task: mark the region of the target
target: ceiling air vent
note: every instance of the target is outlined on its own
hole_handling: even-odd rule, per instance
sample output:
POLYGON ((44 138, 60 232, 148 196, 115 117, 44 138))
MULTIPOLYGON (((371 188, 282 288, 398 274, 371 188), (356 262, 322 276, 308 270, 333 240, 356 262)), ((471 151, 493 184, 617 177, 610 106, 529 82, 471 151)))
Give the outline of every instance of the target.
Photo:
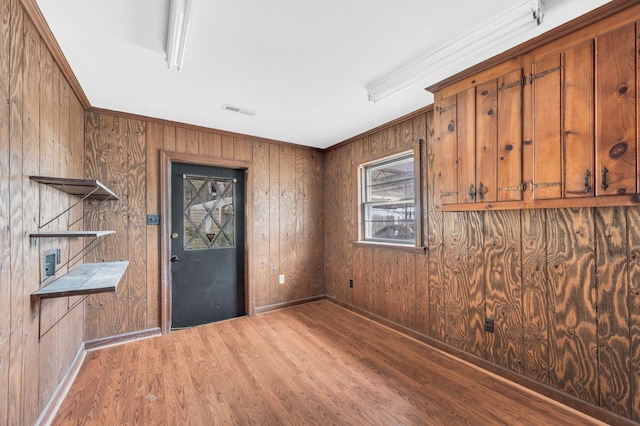
POLYGON ((227 104, 222 105, 222 109, 227 111, 244 114, 246 115, 253 116, 257 113, 256 111, 227 104))

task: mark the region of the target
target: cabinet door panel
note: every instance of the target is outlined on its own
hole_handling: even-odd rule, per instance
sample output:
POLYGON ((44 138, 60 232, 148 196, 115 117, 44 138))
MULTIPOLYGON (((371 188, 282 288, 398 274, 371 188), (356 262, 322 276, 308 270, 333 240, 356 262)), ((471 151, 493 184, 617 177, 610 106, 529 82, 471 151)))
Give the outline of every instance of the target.
POLYGON ((561 128, 560 119, 560 92, 561 88, 560 55, 556 54, 543 59, 533 64, 533 87, 534 155, 533 194, 533 200, 560 198, 562 193, 561 188, 561 145, 560 132, 561 128))
POLYGON ((482 202, 493 202, 497 200, 497 124, 498 120, 497 101, 497 81, 493 80, 476 87, 476 179, 478 190, 477 201, 482 202))
POLYGON ((439 137, 436 141, 436 149, 438 150, 439 166, 436 177, 437 186, 436 193, 436 204, 457 204, 457 113, 456 96, 452 96, 439 102, 439 106, 435 113, 435 124, 437 133, 439 137))
POLYGON ((563 127, 564 145, 564 154, 563 158, 564 170, 564 196, 568 198, 593 196, 595 179, 593 163, 594 151, 594 141, 593 137, 594 127, 594 61, 593 42, 590 40, 564 52, 564 80, 563 84, 564 96, 563 103, 564 123, 563 127))
POLYGON ((477 189, 475 180, 476 176, 476 162, 475 113, 475 89, 472 88, 457 95, 457 120, 458 164, 458 203, 471 203, 475 201, 477 189))
POLYGON ((636 192, 636 117, 635 102, 636 98, 635 63, 635 24, 631 24, 596 38, 596 170, 598 174, 598 181, 596 187, 596 195, 614 195, 636 192))
POLYGON ((522 190, 518 188, 522 183, 522 83, 522 71, 518 70, 498 79, 498 151, 497 168, 498 190, 497 195, 499 201, 522 200, 522 190))

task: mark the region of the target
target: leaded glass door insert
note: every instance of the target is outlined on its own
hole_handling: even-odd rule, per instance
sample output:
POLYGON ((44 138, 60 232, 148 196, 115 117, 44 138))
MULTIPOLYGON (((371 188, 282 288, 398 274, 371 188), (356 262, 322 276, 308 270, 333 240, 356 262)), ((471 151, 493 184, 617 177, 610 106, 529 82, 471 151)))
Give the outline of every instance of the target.
POLYGON ((237 180, 210 176, 189 175, 185 174, 183 178, 184 186, 184 250, 192 250, 235 247, 235 225, 236 221, 234 205, 234 191, 237 180))

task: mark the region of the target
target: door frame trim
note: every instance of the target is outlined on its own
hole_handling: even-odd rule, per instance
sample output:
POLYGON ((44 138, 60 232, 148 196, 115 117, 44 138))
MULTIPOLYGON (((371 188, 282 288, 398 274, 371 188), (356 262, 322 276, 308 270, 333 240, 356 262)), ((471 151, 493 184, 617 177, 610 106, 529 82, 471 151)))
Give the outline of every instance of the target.
POLYGON ((247 315, 251 316, 255 315, 255 298, 253 285, 251 280, 252 264, 252 250, 249 241, 253 234, 253 223, 252 219, 253 205, 252 189, 253 185, 253 176, 252 163, 248 161, 228 159, 181 152, 160 150, 160 201, 161 205, 160 256, 161 278, 160 301, 160 316, 161 330, 164 335, 171 331, 171 285, 170 244, 169 240, 171 232, 171 176, 172 162, 244 170, 245 174, 245 210, 244 214, 245 232, 245 241, 244 246, 245 256, 244 269, 245 311, 247 315))

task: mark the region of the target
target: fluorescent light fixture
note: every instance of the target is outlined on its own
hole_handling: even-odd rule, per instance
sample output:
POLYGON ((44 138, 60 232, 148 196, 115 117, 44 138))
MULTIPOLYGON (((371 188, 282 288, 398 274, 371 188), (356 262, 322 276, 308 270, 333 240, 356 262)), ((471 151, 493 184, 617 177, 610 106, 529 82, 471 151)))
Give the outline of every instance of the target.
POLYGON ((170 5, 170 14, 168 23, 167 40, 167 59, 169 70, 177 69, 179 72, 183 66, 185 50, 190 24, 191 0, 171 0, 170 5))
POLYGON ((420 82, 424 82, 430 75, 444 67, 450 67, 461 61, 478 54, 478 52, 486 51, 529 30, 542 23, 543 17, 543 4, 541 0, 527 0, 521 2, 485 25, 465 35, 449 44, 418 59, 385 76, 367 87, 369 100, 375 103, 380 101, 420 82))

